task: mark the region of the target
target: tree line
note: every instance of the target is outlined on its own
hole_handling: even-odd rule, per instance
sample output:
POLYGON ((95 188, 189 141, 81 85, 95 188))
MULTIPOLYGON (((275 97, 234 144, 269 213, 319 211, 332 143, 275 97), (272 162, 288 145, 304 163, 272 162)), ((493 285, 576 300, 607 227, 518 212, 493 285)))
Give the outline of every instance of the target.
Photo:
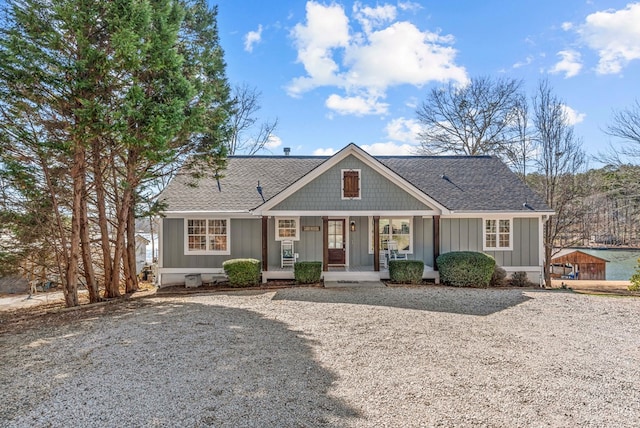
POLYGON ((181 164, 196 157, 215 171, 224 167, 225 144, 230 133, 228 122, 233 107, 216 25, 216 12, 204 0, 184 1, 157 0, 151 1, 125 0, 110 2, 55 1, 7 1, 3 9, 0 48, 0 175, 2 186, 0 212, 5 241, 9 235, 14 251, 4 251, 4 258, 29 256, 30 264, 44 275, 58 274, 68 306, 78 305, 78 283, 87 287, 91 302, 99 301, 99 287, 103 287, 105 299, 120 296, 122 284, 126 293, 138 289, 135 261, 135 208, 154 205, 144 199, 181 164))

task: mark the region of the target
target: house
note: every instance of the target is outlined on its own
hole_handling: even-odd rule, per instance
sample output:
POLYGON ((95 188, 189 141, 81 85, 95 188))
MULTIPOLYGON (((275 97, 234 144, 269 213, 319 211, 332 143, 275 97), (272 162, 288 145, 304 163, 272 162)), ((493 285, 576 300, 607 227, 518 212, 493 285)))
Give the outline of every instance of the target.
POLYGON ((397 253, 408 259, 419 259, 425 262, 424 278, 438 279, 435 261, 439 254, 463 250, 480 251, 491 255, 507 272, 526 271, 531 281, 539 281, 543 263, 543 224, 552 212, 514 173, 497 158, 488 156, 371 156, 356 145, 350 144, 331 157, 301 156, 239 156, 229 157, 224 175, 210 174, 195 187, 189 174, 177 174, 159 198, 166 204, 160 228, 158 278, 160 286, 185 283, 185 275, 200 274, 205 282, 223 273, 222 262, 232 258, 254 258, 262 261, 262 280, 293 277, 293 270, 289 263, 285 264, 285 255, 299 261, 322 261, 324 280, 356 279, 371 280, 388 278, 386 263, 390 243, 397 245, 397 253))
POLYGON ((138 232, 135 236, 135 242, 136 264, 136 274, 140 274, 147 261, 147 245, 149 245, 151 241, 138 232))
POLYGON ((551 274, 552 278, 590 280, 606 280, 606 264, 608 260, 598 257, 592 255, 579 250, 569 249, 565 249, 558 252, 551 260, 551 274))

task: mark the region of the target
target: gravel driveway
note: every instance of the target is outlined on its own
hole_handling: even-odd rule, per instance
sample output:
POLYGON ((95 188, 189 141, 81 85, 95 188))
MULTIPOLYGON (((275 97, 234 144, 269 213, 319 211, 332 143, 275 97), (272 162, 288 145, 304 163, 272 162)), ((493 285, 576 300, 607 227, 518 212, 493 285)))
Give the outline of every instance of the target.
POLYGON ((347 289, 295 288, 264 292, 239 292, 141 299, 118 305, 114 310, 55 326, 45 326, 0 336, 0 425, 10 427, 161 427, 285 427, 552 426, 640 426, 640 299, 592 296, 560 292, 511 289, 471 290, 438 287, 347 289))

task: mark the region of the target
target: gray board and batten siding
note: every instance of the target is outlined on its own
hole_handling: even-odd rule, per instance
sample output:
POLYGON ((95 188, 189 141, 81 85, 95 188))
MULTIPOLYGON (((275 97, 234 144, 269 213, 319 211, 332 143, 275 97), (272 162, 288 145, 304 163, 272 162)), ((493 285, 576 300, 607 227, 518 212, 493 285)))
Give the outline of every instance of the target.
MULTIPOLYGON (((261 259, 261 221, 257 219, 230 219, 231 229, 231 255, 184 255, 184 218, 164 218, 163 223, 163 268, 221 268, 223 261, 234 258, 250 258, 261 259)), ((294 242, 294 250, 299 256, 298 261, 321 261, 323 255, 322 248, 323 242, 322 217, 300 217, 300 239, 294 242), (309 230, 304 230, 307 226, 309 230)), ((373 267, 373 254, 369 252, 369 226, 370 218, 366 216, 351 216, 348 221, 354 221, 356 231, 347 231, 349 243, 349 265, 355 267, 373 267)), ((413 220, 413 253, 408 255, 409 259, 421 260, 433 267, 433 219, 415 216, 413 220)), ((280 241, 275 241, 275 218, 270 218, 268 222, 268 263, 270 267, 280 266, 280 241)))
POLYGON ((163 218, 163 255, 163 268, 221 268, 224 261, 235 258, 250 258, 261 259, 261 222, 260 218, 252 219, 230 219, 230 255, 185 255, 184 218, 163 218))
POLYGON ((432 209, 402 189, 397 185, 351 154, 315 179, 275 206, 274 211, 300 210, 309 211, 335 211, 339 210, 358 211, 431 211, 432 209), (360 170, 360 199, 342 199, 341 186, 342 170, 360 170))
POLYGON ((539 218, 513 218, 513 250, 507 251, 483 251, 483 226, 481 218, 473 218, 449 219, 445 218, 440 220, 440 246, 441 254, 454 251, 474 251, 483 252, 495 258, 497 265, 505 267, 514 266, 538 266, 540 263, 538 251, 539 233, 539 218))

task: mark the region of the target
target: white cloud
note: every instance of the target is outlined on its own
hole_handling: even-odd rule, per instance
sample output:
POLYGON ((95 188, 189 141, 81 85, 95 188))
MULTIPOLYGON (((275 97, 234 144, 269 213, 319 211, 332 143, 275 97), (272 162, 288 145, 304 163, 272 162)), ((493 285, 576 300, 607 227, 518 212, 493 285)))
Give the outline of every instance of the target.
POLYGON ((404 11, 417 11, 423 8, 421 4, 415 2, 407 1, 405 2, 398 2, 398 8, 399 8, 404 11))
POLYGON ((450 36, 441 36, 435 33, 422 32, 410 22, 397 22, 381 30, 370 33, 367 38, 368 44, 352 46, 346 51, 344 62, 348 69, 346 76, 346 82, 348 86, 362 86, 377 89, 382 91, 391 85, 411 84, 418 87, 433 81, 445 82, 452 81, 463 83, 467 81, 467 75, 465 69, 454 64, 456 50, 447 45, 453 40, 450 36))
POLYGON ((282 141, 281 138, 273 134, 270 134, 265 145, 266 148, 270 149, 274 149, 282 145, 282 141))
POLYGON ((388 22, 393 21, 396 17, 396 7, 388 4, 381 6, 377 6, 373 8, 368 6, 363 7, 360 2, 356 2, 353 7, 354 15, 356 19, 361 25, 366 33, 370 33, 375 28, 379 28, 388 22))
POLYGON ((582 122, 586 116, 586 114, 584 113, 580 113, 572 108, 566 105, 562 105, 564 112, 565 113, 568 125, 572 126, 582 122))
POLYGON ((600 58, 596 71, 600 74, 618 74, 629 61, 640 59, 640 2, 628 4, 625 9, 600 11, 587 16, 584 23, 575 29, 589 48, 597 51, 600 58))
POLYGON ((573 23, 569 22, 565 22, 563 23, 562 23, 561 27, 564 31, 568 31, 574 28, 574 27, 573 23))
POLYGON ((531 55, 530 55, 526 57, 524 61, 516 62, 518 63, 513 64, 513 68, 520 68, 529 65, 533 62, 534 57, 531 55))
POLYGON ((245 36, 244 50, 248 52, 252 52, 254 45, 261 41, 261 36, 263 28, 262 25, 259 25, 257 31, 249 31, 245 36))
MULTIPOLYGON (((336 108, 339 114, 382 114, 387 112, 386 104, 379 102, 386 97, 386 90, 391 86, 409 84, 420 87, 431 82, 445 82, 466 83, 468 79, 465 68, 454 63, 457 52, 451 45, 454 40, 452 36, 421 30, 411 23, 397 20, 397 8, 391 5, 380 5, 376 7, 363 7, 358 1, 353 8, 353 18, 362 26, 363 32, 350 32, 350 21, 342 6, 334 3, 327 6, 308 0, 306 8, 306 21, 295 26, 291 34, 298 52, 298 61, 305 67, 306 75, 292 79, 287 88, 289 95, 298 96, 315 88, 328 86, 342 89, 345 94, 332 94, 326 102, 327 108, 336 108)), ((411 7, 411 3, 402 3, 398 8, 404 10, 411 7)))
POLYGON ((419 143, 419 134, 421 130, 421 125, 416 119, 407 119, 403 117, 391 120, 388 124, 385 129, 388 138, 395 141, 403 142, 415 145, 419 143))
POLYGON ((306 25, 298 23, 293 29, 291 33, 298 51, 298 62, 302 63, 308 76, 294 79, 288 88, 289 95, 295 96, 319 86, 339 84, 339 80, 336 75, 339 68, 333 58, 333 49, 346 47, 349 42, 348 20, 341 5, 334 4, 329 6, 324 6, 309 0, 306 6, 306 14, 307 20, 306 25))
POLYGON ((320 148, 313 151, 313 153, 314 156, 331 156, 337 152, 332 148, 328 148, 324 149, 322 148, 320 148))
POLYGON ((388 104, 377 102, 377 98, 373 97, 366 98, 361 96, 345 97, 336 94, 332 94, 326 100, 325 105, 330 109, 341 115, 347 115, 352 114, 358 116, 377 114, 385 114, 388 109, 388 104))
POLYGON ((549 71, 554 74, 559 73, 565 73, 565 78, 573 77, 577 75, 582 68, 581 56, 579 52, 571 50, 562 50, 556 55, 561 57, 560 61, 554 65, 554 67, 549 71))
POLYGON ((385 143, 376 143, 369 145, 362 145, 361 148, 365 151, 372 155, 376 156, 395 155, 410 155, 415 154, 415 146, 408 144, 399 144, 392 142, 387 142, 385 143))

